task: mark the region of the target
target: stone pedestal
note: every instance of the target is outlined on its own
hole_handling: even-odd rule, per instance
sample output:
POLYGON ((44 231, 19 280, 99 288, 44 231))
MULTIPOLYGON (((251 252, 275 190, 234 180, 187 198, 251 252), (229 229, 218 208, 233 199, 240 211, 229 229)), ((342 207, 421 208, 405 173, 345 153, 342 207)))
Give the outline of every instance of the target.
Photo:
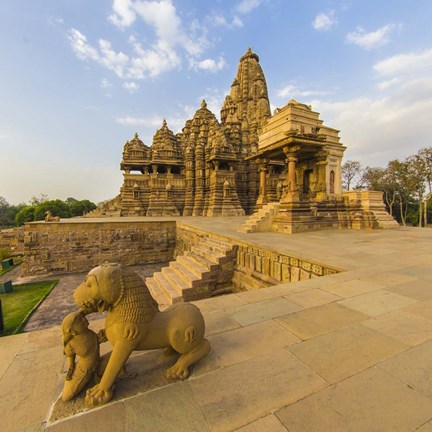
POLYGON ((290 234, 318 229, 316 226, 316 219, 311 210, 310 202, 302 202, 298 200, 294 200, 292 196, 291 197, 292 201, 285 200, 281 201, 279 210, 273 221, 272 227, 272 231, 289 233, 290 234))

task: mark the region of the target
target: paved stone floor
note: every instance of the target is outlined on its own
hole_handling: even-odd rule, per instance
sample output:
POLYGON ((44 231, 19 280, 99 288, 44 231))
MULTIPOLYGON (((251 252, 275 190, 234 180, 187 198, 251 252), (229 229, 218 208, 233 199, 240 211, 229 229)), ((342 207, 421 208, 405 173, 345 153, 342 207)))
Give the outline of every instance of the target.
POLYGON ((290 235, 271 233, 242 234, 235 231, 239 220, 227 218, 180 218, 182 222, 224 235, 344 269, 342 273, 315 279, 218 297, 197 302, 205 317, 212 352, 194 368, 191 378, 183 382, 170 383, 162 378, 167 361, 159 361, 153 351, 141 355, 141 368, 149 368, 148 376, 144 373, 137 378, 146 384, 134 394, 126 393, 131 381, 119 381, 113 401, 106 406, 56 421, 50 412, 60 393, 65 370, 58 326, 0 339, 0 403, 2 431, 177 431, 235 431, 239 432, 286 431, 392 431, 432 431, 432 229, 404 228, 394 231, 328 231, 290 235))

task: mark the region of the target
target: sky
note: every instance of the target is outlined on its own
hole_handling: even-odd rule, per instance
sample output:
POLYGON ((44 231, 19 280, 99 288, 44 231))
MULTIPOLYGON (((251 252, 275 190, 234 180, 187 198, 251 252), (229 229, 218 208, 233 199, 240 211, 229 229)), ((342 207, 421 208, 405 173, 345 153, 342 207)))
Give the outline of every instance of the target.
POLYGON ((51 199, 71 197, 99 202, 117 196, 122 183, 120 164, 124 144, 136 133, 150 147, 155 132, 165 119, 176 134, 199 107, 203 97, 216 116, 235 76, 239 60, 249 47, 258 54, 267 82, 272 109, 283 106, 292 98, 312 106, 327 126, 340 130, 341 142, 347 147, 344 160, 358 160, 364 166, 386 166, 389 160, 406 158, 424 147, 431 147, 432 91, 432 0, 423 0, 73 0, 2 0, 0 12, 0 193, 11 205, 27 201, 44 193, 51 199))

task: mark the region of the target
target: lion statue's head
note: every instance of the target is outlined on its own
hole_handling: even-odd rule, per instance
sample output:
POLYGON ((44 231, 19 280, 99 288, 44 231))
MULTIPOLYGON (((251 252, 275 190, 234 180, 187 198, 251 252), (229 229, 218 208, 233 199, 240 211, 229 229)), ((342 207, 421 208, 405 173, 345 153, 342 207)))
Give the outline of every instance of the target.
POLYGON ((108 310, 115 304, 122 292, 122 268, 120 264, 116 263, 106 263, 92 269, 87 275, 83 283, 76 288, 73 295, 74 300, 81 309, 88 311, 104 311, 108 310))
POLYGON ((117 263, 104 263, 91 270, 86 277, 83 283, 78 286, 75 290, 73 296, 76 303, 85 314, 98 311, 99 312, 107 311, 112 312, 116 311, 116 319, 121 321, 136 322, 148 322, 158 310, 157 304, 152 297, 145 283, 135 272, 117 263))

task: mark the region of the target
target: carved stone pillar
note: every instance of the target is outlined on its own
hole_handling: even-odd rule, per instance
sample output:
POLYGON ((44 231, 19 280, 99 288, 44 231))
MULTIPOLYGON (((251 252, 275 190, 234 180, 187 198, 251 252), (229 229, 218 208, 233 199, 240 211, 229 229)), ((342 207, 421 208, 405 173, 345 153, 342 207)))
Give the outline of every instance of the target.
POLYGON ((287 182, 288 182, 285 195, 280 202, 290 202, 299 200, 299 196, 297 187, 296 182, 296 164, 298 160, 297 155, 299 149, 298 145, 294 147, 285 147, 283 150, 286 156, 287 172, 287 182))
POLYGON ((295 173, 297 158, 291 156, 287 158, 288 168, 288 173, 289 187, 288 192, 295 192, 296 188, 296 178, 295 173))
POLYGON ((324 151, 317 152, 317 160, 316 164, 317 168, 316 191, 316 197, 317 201, 323 201, 327 199, 326 171, 327 163, 327 158, 328 152, 324 151))
POLYGON ((204 201, 204 197, 205 177, 204 179, 205 169, 204 144, 201 140, 196 146, 195 151, 195 201, 192 214, 194 216, 203 216, 204 201))
POLYGON ((327 198, 326 183, 326 171, 327 161, 323 160, 317 162, 317 171, 316 194, 316 198, 318 201, 322 201, 326 199, 327 198))
POLYGON ((256 204, 257 206, 261 206, 267 203, 268 202, 267 189, 267 179, 268 163, 268 159, 264 158, 258 158, 257 157, 256 162, 259 168, 260 174, 260 178, 259 195, 256 204))

